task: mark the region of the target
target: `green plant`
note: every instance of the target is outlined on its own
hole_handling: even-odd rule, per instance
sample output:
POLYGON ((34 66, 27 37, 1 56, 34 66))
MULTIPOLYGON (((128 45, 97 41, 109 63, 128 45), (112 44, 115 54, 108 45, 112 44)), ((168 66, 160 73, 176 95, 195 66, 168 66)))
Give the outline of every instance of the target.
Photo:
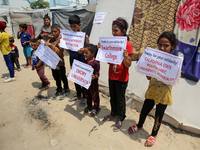
POLYGON ((32 9, 37 9, 48 8, 49 7, 49 3, 44 1, 45 0, 36 0, 36 1, 31 3, 30 6, 32 9))

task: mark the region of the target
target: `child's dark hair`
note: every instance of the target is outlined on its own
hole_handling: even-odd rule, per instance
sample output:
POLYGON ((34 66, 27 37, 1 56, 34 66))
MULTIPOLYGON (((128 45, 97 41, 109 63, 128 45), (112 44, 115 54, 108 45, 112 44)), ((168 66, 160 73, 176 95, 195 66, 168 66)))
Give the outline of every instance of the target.
POLYGON ((169 40, 172 46, 174 45, 175 47, 177 43, 177 41, 176 37, 174 33, 170 31, 165 31, 167 32, 163 32, 159 37, 157 41, 157 45, 158 44, 161 38, 165 38, 169 40))
POLYGON ((15 43, 14 42, 14 38, 12 36, 9 40, 9 42, 15 43))
POLYGON ((34 38, 32 39, 31 40, 32 43, 37 43, 38 41, 38 39, 34 38))
POLYGON ((98 49, 96 48, 98 47, 92 44, 87 44, 83 47, 86 48, 92 53, 94 53, 94 57, 96 57, 98 49))
POLYGON ((43 20, 47 19, 51 20, 49 16, 47 15, 49 14, 46 14, 43 19, 43 20))
MULTIPOLYGON (((125 19, 121 18, 117 18, 117 19, 113 21, 112 25, 117 25, 120 29, 123 33, 124 28, 127 32, 128 25, 127 21, 125 19)), ((124 34, 126 37, 126 32, 124 34)))
POLYGON ((60 31, 60 26, 57 24, 53 24, 51 27, 52 30, 54 28, 60 31))
POLYGON ((122 32, 124 32, 124 28, 125 30, 124 36, 127 36, 128 41, 129 39, 129 38, 127 34, 126 33, 128 28, 128 24, 126 20, 122 18, 118 17, 120 18, 117 18, 117 19, 113 21, 112 26, 115 25, 117 25, 122 32))
POLYGON ((27 30, 27 25, 25 24, 20 24, 19 27, 21 27, 23 29, 27 30))
POLYGON ((80 22, 80 17, 77 15, 73 15, 69 17, 69 24, 78 24, 79 25, 81 21, 80 22))

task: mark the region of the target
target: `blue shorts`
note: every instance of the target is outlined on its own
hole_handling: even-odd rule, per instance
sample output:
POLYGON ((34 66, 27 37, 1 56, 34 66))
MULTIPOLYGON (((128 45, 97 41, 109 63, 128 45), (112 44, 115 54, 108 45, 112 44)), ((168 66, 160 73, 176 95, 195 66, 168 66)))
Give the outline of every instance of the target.
POLYGON ((24 56, 27 57, 31 57, 31 47, 32 46, 28 45, 24 47, 23 48, 24 56))

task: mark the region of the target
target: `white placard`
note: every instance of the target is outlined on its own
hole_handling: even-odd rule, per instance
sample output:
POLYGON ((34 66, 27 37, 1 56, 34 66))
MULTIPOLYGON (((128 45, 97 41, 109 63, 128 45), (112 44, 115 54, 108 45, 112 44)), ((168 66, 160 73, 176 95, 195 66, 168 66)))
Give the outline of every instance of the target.
POLYGON ((41 43, 36 51, 36 56, 49 66, 54 69, 55 69, 60 60, 59 56, 50 48, 49 47, 44 45, 44 43, 41 43))
POLYGON ((93 24, 99 24, 103 23, 105 17, 107 13, 108 12, 97 12, 95 15, 93 22, 93 24))
POLYGON ((65 48, 63 49, 68 49, 73 51, 77 51, 81 48, 83 48, 85 39, 85 33, 83 32, 75 32, 68 30, 61 30, 61 35, 62 37, 60 41, 60 47, 65 48))
POLYGON ((89 65, 74 59, 72 66, 72 68, 68 76, 68 80, 70 80, 78 84, 87 89, 90 87, 92 79, 92 76, 94 69, 89 65))
POLYGON ((125 36, 117 36, 113 37, 99 37, 100 47, 97 54, 96 60, 97 60, 114 64, 116 64, 120 65, 124 59, 123 54, 124 49, 126 49, 127 39, 127 37, 125 36))
POLYGON ((162 51, 147 47, 140 58, 138 62, 136 71, 145 75, 149 76, 154 77, 159 80, 169 85, 174 85, 176 80, 179 76, 181 70, 183 58, 181 57, 176 56, 162 51))

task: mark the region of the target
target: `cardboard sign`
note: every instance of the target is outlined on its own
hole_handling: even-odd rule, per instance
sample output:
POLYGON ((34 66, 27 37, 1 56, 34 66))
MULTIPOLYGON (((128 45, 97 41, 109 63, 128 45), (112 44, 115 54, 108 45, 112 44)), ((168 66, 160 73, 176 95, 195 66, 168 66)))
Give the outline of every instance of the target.
POLYGON ((97 54, 96 60, 97 60, 114 64, 116 64, 120 65, 124 59, 123 54, 124 49, 126 49, 127 39, 127 37, 123 36, 117 36, 113 37, 99 37, 100 47, 97 54))
POLYGON ((140 58, 137 65, 137 69, 136 71, 145 75, 149 76, 154 77, 159 80, 169 85, 174 85, 176 80, 179 76, 181 70, 183 58, 181 57, 176 56, 162 51, 147 47, 140 58))
POLYGON ((105 17, 107 13, 105 12, 97 12, 95 15, 94 19, 93 24, 99 24, 103 23, 105 17))
POLYGON ((68 79, 71 80, 71 81, 76 83, 87 89, 90 87, 92 79, 92 75, 94 70, 91 66, 79 61, 74 59, 73 63, 72 68, 68 76, 68 79))
POLYGON ((63 49, 68 49, 73 51, 77 51, 81 48, 83 48, 85 39, 85 33, 83 32, 75 32, 68 30, 61 30, 61 35, 62 37, 60 41, 60 47, 65 48, 63 49))
POLYGON ((45 63, 52 68, 55 69, 60 60, 59 56, 50 48, 47 46, 45 46, 43 42, 39 45, 39 46, 37 50, 36 51, 36 56, 45 63))

